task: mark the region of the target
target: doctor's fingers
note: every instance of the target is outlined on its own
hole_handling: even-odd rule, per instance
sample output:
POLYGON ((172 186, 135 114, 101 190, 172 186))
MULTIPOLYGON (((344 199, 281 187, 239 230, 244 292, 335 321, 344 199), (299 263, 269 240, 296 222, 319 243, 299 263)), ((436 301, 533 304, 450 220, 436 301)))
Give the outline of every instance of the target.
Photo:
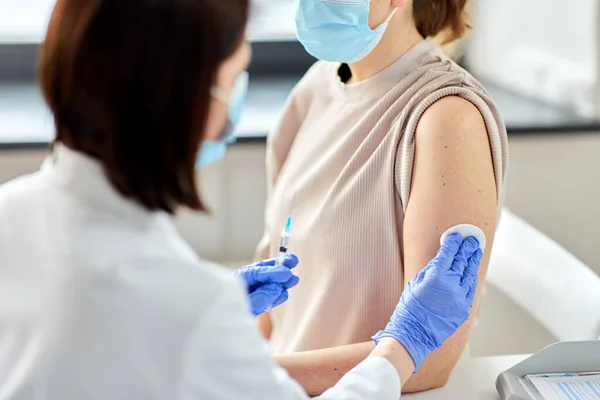
POLYGON ((463 241, 461 235, 454 233, 447 237, 442 244, 435 257, 429 261, 429 262, 412 280, 413 283, 418 284, 422 282, 426 277, 429 279, 439 279, 447 275, 450 270, 463 241))
POLYGON ((280 286, 282 290, 286 290, 290 289, 294 287, 299 283, 300 279, 296 275, 291 275, 291 278, 284 282, 258 282, 253 285, 249 287, 249 293, 252 293, 265 287, 270 288, 274 287, 271 285, 276 285, 280 286))
POLYGON ((478 281, 478 274, 481 262, 483 255, 482 249, 478 249, 470 258, 466 267, 461 281, 461 285, 466 292, 466 296, 468 301, 472 303, 474 299, 478 281))
POLYGON ((288 281, 283 283, 282 286, 285 289, 290 289, 297 285, 299 282, 300 278, 292 274, 292 276, 288 281))
POLYGON ((275 283, 282 284, 288 282, 294 276, 290 269, 282 266, 272 266, 268 267, 253 267, 249 280, 252 286, 259 284, 271 283, 275 283))
MULTIPOLYGON (((287 269, 292 269, 296 267, 298 265, 299 261, 296 255, 292 254, 286 254, 283 261, 282 266, 289 268, 287 269)), ((264 266, 266 267, 271 266, 275 266, 276 258, 272 258, 268 259, 259 261, 254 264, 256 266, 264 266)))
POLYGON ((463 275, 468 265, 470 259, 479 249, 479 242, 475 237, 469 236, 463 241, 457 254, 456 255, 452 264, 451 271, 463 275))
POLYGON ((276 301, 280 297, 284 290, 280 285, 273 283, 268 284, 255 288, 249 295, 250 301, 252 305, 253 311, 256 313, 262 313, 276 301))
POLYGON ((456 233, 451 235, 444 241, 435 258, 431 261, 427 267, 430 268, 434 266, 441 270, 446 271, 450 270, 457 254, 458 254, 462 244, 463 240, 461 235, 456 233))
POLYGON ((279 297, 273 302, 272 306, 273 308, 280 305, 281 304, 288 300, 289 296, 289 292, 287 290, 283 290, 283 291, 279 297))

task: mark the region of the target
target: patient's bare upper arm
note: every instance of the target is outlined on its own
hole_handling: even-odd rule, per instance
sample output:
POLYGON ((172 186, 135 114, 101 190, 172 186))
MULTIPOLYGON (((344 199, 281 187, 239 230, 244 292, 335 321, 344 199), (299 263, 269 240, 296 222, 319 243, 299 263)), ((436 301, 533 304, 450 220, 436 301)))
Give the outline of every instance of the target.
MULTIPOLYGON (((448 228, 456 224, 470 223, 480 227, 485 232, 488 244, 481 266, 479 277, 478 293, 472 315, 476 312, 480 295, 481 283, 486 274, 495 226, 497 210, 497 191, 488 136, 483 118, 477 108, 469 102, 459 97, 450 96, 439 100, 425 112, 417 126, 415 156, 410 195, 404 219, 404 268, 405 284, 425 266, 439 248, 440 235, 448 228)), ((466 323, 440 350, 433 353, 416 376, 412 377, 405 391, 423 390, 442 385, 461 354, 468 339, 470 323, 466 323)))

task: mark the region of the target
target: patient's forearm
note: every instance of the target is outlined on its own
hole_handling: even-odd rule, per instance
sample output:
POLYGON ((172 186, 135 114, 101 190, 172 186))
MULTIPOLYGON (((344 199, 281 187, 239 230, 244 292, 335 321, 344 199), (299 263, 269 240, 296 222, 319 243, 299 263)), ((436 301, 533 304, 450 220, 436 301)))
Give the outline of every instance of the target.
POLYGON ((448 347, 448 343, 439 349, 430 354, 428 358, 416 374, 414 374, 402 388, 402 393, 410 393, 419 392, 442 387, 446 384, 457 361, 456 357, 453 353, 453 349, 448 347))
MULTIPOLYGON (((275 356, 276 361, 287 370, 291 377, 300 383, 309 395, 314 396, 319 395, 334 385, 348 372, 367 357, 375 348, 374 342, 371 341, 344 346, 275 356)), ((465 334, 459 334, 454 339, 450 338, 446 344, 432 354, 421 367, 417 374, 413 375, 405 382, 406 378, 403 379, 402 393, 417 392, 437 388, 445 385, 464 347, 464 343, 458 343, 464 340, 465 334)), ((469 329, 465 325, 462 329, 469 329)))
POLYGON ((337 383, 340 378, 362 361, 372 352, 375 347, 374 342, 370 341, 361 343, 325 349, 301 352, 276 356, 276 360, 281 366, 287 370, 291 377, 297 381, 302 385, 309 395, 314 396, 319 395, 337 383))

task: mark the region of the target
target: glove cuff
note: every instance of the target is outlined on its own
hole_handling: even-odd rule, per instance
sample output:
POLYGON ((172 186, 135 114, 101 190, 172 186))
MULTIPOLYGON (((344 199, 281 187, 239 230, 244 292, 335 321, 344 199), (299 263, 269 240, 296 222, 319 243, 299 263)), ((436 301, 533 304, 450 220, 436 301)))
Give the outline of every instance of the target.
POLYGON ((429 352, 425 349, 429 348, 429 346, 405 335, 399 335, 383 330, 372 336, 372 338, 377 346, 381 339, 385 337, 389 337, 394 339, 400 343, 406 350, 411 357, 415 365, 415 370, 414 368, 413 374, 417 373, 418 370, 425 360, 429 352))

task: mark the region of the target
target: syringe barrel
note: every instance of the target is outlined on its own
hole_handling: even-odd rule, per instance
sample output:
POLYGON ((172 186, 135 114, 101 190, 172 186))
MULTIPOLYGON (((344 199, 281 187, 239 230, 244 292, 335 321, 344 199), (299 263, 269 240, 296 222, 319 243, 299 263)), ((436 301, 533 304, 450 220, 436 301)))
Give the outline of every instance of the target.
POLYGON ((280 252, 282 248, 286 250, 283 251, 287 251, 288 245, 289 245, 290 237, 289 235, 283 235, 280 240, 280 250, 279 250, 280 252))
POLYGON ((279 247, 276 259, 276 265, 281 266, 279 265, 283 265, 286 253, 287 253, 290 238, 289 235, 283 235, 281 238, 279 247))

